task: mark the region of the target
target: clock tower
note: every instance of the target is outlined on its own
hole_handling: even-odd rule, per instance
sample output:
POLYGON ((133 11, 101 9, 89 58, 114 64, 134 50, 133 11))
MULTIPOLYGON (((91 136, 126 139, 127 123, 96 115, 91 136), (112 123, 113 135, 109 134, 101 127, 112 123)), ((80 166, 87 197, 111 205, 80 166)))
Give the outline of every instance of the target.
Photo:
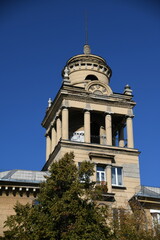
POLYGON ((42 125, 46 130, 46 162, 43 168, 44 171, 48 170, 49 166, 55 161, 61 158, 67 152, 73 151, 75 156, 75 162, 77 165, 85 160, 90 161, 94 163, 95 172, 92 180, 100 184, 106 182, 108 190, 104 197, 105 201, 116 207, 124 206, 134 194, 136 187, 140 185, 139 168, 139 151, 134 148, 133 125, 133 109, 136 103, 133 100, 132 90, 127 84, 123 93, 114 93, 110 87, 110 79, 112 75, 112 71, 106 62, 102 57, 92 54, 89 45, 84 45, 84 54, 76 55, 68 60, 62 72, 63 83, 54 100, 50 101, 42 125))

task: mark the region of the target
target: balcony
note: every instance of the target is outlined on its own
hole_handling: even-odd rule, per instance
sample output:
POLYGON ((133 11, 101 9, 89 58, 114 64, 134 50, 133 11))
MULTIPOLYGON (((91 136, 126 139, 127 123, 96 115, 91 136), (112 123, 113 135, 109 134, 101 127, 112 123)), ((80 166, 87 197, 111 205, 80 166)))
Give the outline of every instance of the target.
MULTIPOLYGON (((69 137, 70 141, 81 142, 85 142, 84 137, 84 131, 78 131, 74 132, 70 132, 69 137)), ((104 135, 101 136, 97 135, 91 135, 91 142, 89 143, 93 144, 91 143, 95 144, 106 145, 106 136, 104 135)), ((119 147, 119 141, 118 137, 113 137, 112 144, 112 146, 116 146, 119 147)), ((124 139, 124 146, 122 147, 127 147, 127 139, 124 139)))

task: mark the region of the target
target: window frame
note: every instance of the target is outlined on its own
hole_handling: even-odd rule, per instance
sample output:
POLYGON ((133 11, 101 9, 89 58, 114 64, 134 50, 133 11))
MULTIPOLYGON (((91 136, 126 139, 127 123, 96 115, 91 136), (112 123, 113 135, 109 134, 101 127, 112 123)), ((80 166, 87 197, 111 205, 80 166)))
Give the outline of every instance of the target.
POLYGON ((97 164, 96 169, 96 181, 97 183, 106 182, 106 166, 104 165, 97 164), (97 170, 98 167, 102 167, 104 168, 103 172, 102 170, 97 170), (104 173, 104 180, 101 179, 101 173, 104 173), (97 173, 99 173, 100 180, 97 179, 97 173))
MULTIPOLYGON (((85 183, 87 178, 85 172, 82 177, 79 177, 79 182, 81 183, 85 183)), ((78 165, 77 166, 79 171, 80 165, 81 165, 83 161, 82 162, 78 162, 78 165)), ((89 182, 91 182, 91 177, 89 177, 89 182)))
POLYGON ((112 166, 111 171, 111 180, 113 188, 114 186, 117 187, 123 187, 123 167, 116 166, 112 166), (115 176, 116 182, 115 185, 112 181, 112 169, 115 169, 115 176), (121 175, 121 180, 122 184, 118 184, 118 169, 121 169, 121 174, 120 177, 121 175))
POLYGON ((150 209, 150 212, 152 219, 153 226, 155 226, 157 223, 159 226, 160 222, 160 210, 156 209, 150 209))

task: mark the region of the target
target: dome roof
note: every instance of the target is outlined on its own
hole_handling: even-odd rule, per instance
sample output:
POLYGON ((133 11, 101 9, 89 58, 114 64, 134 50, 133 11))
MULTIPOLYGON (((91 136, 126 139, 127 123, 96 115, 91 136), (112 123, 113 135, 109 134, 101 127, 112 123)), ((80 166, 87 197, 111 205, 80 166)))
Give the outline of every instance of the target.
POLYGON ((64 77, 68 77, 70 81, 71 85, 76 85, 82 87, 84 87, 85 80, 88 74, 89 75, 95 75, 95 79, 96 78, 104 83, 108 85, 110 81, 110 78, 112 74, 112 71, 103 58, 99 56, 91 54, 91 51, 89 45, 84 45, 84 53, 71 57, 67 62, 62 72, 62 76, 64 77))

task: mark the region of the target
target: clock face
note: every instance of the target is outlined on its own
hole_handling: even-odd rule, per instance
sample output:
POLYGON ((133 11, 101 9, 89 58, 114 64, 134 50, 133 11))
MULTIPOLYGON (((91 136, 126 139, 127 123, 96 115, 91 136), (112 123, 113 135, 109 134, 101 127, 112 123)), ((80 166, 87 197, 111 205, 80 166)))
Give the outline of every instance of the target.
POLYGON ((98 84, 92 84, 88 89, 88 91, 94 94, 101 95, 106 95, 107 94, 107 90, 103 85, 96 83, 98 84))

